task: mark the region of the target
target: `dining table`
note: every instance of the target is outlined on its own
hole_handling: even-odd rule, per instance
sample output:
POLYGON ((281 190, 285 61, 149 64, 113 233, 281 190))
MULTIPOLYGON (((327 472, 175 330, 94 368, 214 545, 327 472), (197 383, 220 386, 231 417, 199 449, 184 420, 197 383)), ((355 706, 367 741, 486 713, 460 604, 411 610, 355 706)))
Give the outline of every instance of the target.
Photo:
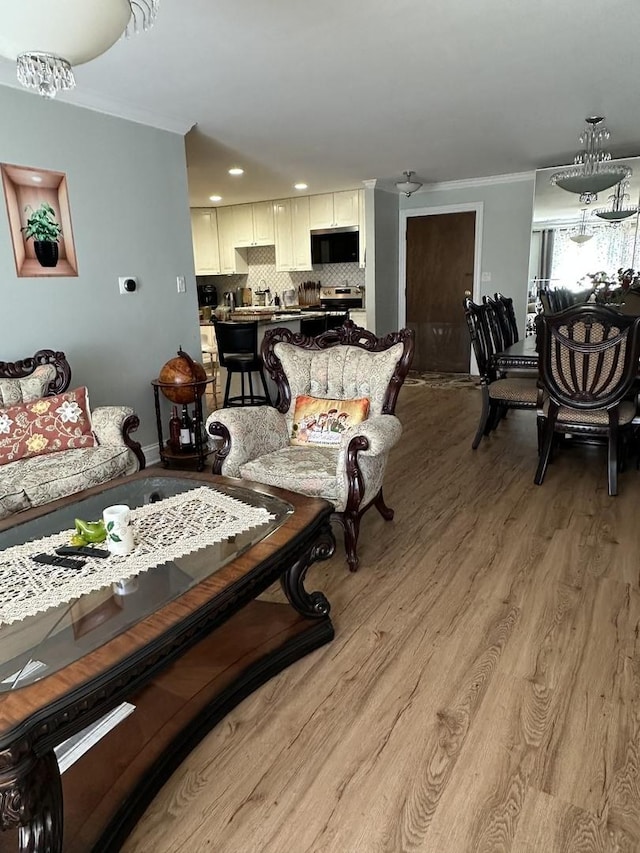
POLYGON ((538 353, 536 350, 536 339, 535 335, 530 335, 519 340, 502 351, 495 354, 494 359, 496 368, 501 372, 505 372, 516 369, 524 369, 533 371, 537 371, 538 367, 538 353))

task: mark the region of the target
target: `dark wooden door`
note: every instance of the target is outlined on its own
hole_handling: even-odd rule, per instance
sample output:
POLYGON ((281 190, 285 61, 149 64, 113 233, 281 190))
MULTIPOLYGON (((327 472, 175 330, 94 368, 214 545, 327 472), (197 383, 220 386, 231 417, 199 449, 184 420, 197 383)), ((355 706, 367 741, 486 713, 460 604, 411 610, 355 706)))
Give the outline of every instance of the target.
POLYGON ((469 371, 470 343, 463 308, 464 291, 473 291, 474 252, 475 248, 475 212, 456 213, 408 217, 406 247, 406 325, 415 330, 416 342, 413 370, 464 373, 469 371))

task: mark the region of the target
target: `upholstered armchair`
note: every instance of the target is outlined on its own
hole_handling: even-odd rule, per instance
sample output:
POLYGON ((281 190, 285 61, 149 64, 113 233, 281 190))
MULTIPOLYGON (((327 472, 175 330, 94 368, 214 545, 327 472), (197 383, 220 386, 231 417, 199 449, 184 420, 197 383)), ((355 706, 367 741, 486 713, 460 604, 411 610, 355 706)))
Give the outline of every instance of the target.
POLYGON ((263 339, 262 356, 266 368, 278 389, 277 407, 253 406, 215 411, 206 421, 209 434, 222 440, 215 454, 213 472, 238 477, 329 500, 334 505, 336 518, 344 527, 347 561, 351 572, 358 569, 357 546, 361 516, 373 505, 387 521, 393 518, 393 512, 384 502, 382 485, 389 453, 400 437, 403 428, 394 413, 397 397, 410 366, 414 348, 414 333, 407 328, 380 338, 348 321, 343 326, 312 338, 279 328, 268 331, 263 339), (329 444, 300 441, 295 404, 303 398, 312 398, 318 406, 335 413, 332 427, 337 436, 325 436, 329 444), (364 399, 369 401, 368 417, 359 423, 344 427, 337 412, 339 405, 332 409, 324 401, 344 402, 345 408, 364 399))

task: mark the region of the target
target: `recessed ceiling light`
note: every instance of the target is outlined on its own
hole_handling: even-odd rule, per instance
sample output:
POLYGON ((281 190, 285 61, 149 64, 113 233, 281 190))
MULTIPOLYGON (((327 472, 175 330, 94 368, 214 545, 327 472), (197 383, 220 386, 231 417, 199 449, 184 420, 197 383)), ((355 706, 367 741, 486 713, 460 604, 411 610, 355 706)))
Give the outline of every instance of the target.
POLYGON ((42 177, 38 175, 33 175, 31 178, 33 182, 40 183, 43 181, 42 177))
POLYGON ((213 195, 209 197, 209 200, 213 202, 218 202, 222 200, 222 197, 218 195, 213 195))
POLYGON ((238 167, 233 167, 228 170, 229 175, 238 176, 244 174, 244 170, 242 168, 238 167))
POLYGON ((305 183, 301 182, 295 184, 294 187, 297 190, 304 190, 308 189, 308 185, 305 183))

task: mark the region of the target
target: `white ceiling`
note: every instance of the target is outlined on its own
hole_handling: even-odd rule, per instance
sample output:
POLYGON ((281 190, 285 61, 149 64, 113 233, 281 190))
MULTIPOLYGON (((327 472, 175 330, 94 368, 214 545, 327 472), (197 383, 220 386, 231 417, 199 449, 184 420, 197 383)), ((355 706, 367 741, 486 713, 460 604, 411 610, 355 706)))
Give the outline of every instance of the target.
MULTIPOLYGON (((61 99, 184 132, 198 125, 186 138, 191 204, 209 205, 208 196, 218 192, 226 204, 294 195, 293 182, 306 181, 309 194, 358 186, 363 179, 380 178, 392 186, 405 169, 413 169, 424 183, 524 171, 571 161, 585 115, 606 115, 614 153, 621 157, 640 153, 640 116, 636 83, 640 70, 640 4, 635 0, 616 0, 607 4, 593 0, 419 0, 242 0, 162 0, 156 26, 148 33, 118 43, 102 57, 76 69, 78 89, 61 99), (230 178, 226 170, 237 163, 246 169, 243 178, 230 178)), ((0 59, 0 83, 13 84, 15 72, 11 63, 0 59)))

